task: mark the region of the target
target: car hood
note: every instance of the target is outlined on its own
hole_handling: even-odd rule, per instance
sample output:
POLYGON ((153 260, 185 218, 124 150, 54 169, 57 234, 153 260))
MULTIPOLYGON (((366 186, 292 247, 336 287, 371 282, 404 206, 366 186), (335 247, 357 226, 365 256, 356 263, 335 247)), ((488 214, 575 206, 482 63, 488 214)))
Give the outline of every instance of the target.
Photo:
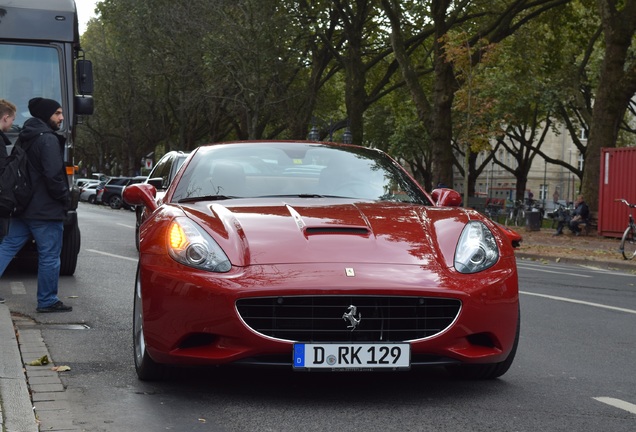
POLYGON ((265 203, 245 200, 231 200, 220 203, 197 203, 181 207, 188 216, 208 231, 225 251, 233 265, 242 266, 249 265, 334 262, 339 263, 359 263, 452 266, 456 244, 462 230, 470 218, 470 212, 456 208, 439 208, 399 203, 351 202, 323 199, 304 200, 300 199, 265 203))

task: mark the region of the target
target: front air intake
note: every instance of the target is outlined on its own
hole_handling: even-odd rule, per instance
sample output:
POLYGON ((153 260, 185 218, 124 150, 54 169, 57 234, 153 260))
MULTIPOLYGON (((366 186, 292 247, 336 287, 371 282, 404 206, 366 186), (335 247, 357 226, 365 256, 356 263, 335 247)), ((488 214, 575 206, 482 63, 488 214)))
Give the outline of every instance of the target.
POLYGON ((302 342, 400 342, 426 338, 438 334, 448 328, 455 320, 461 308, 461 302, 456 299, 421 297, 380 296, 288 296, 284 297, 249 298, 237 300, 236 305, 238 312, 245 323, 254 331, 269 337, 286 340, 302 342), (359 319, 359 323, 354 330, 349 328, 350 322, 342 317, 350 311, 351 305, 356 307, 355 319, 359 319))

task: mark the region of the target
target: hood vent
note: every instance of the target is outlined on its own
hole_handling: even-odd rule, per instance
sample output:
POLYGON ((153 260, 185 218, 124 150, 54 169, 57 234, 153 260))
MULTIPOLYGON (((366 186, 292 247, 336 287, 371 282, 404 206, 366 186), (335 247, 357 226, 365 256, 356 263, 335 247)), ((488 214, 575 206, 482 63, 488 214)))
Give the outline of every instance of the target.
POLYGON ((367 236, 370 234, 368 228, 352 227, 309 227, 305 229, 306 236, 307 235, 336 234, 351 235, 367 236))

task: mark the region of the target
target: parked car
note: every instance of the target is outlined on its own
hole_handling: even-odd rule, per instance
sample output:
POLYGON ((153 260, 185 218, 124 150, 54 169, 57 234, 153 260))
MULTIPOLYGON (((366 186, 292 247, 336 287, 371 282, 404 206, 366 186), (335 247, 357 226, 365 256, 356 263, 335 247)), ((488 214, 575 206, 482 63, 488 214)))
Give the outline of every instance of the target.
MULTIPOLYGON (((176 151, 171 151, 162 156, 148 176, 145 182, 153 185, 156 190, 156 200, 159 204, 162 200, 166 190, 170 185, 179 169, 187 158, 190 152, 176 151)), ((148 216, 143 205, 135 206, 136 216, 135 243, 138 251, 139 249, 139 227, 142 221, 148 216)))
POLYGON ((97 189, 100 183, 93 183, 86 186, 81 187, 80 197, 80 201, 86 202, 94 204, 96 199, 97 193, 97 189))
POLYGON ((101 191, 98 191, 97 201, 109 206, 114 209, 124 208, 134 210, 134 207, 129 205, 122 200, 122 191, 126 185, 144 182, 147 178, 146 176, 138 176, 136 177, 113 177, 108 180, 101 191))
POLYGON ((445 187, 428 194, 394 160, 381 151, 357 146, 307 142, 227 142, 199 148, 191 154, 158 204, 155 187, 151 183, 126 186, 124 197, 129 204, 146 206, 150 215, 141 225, 133 311, 134 364, 140 380, 161 378, 169 365, 277 365, 307 371, 405 370, 421 366, 445 366, 452 374, 462 377, 488 379, 502 376, 512 365, 519 338, 520 318, 517 270, 512 242, 519 234, 502 228, 477 211, 460 207, 461 194, 445 187))
POLYGON ((83 178, 78 178, 74 180, 74 184, 80 188, 84 187, 90 184, 99 183, 99 180, 95 179, 83 178))

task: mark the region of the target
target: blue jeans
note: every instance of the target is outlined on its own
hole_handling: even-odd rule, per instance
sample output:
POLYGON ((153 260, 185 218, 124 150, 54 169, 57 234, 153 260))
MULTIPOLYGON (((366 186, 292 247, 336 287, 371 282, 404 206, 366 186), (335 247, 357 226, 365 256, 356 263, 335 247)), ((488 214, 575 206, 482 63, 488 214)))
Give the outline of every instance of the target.
POLYGON ((60 300, 57 298, 60 267, 60 257, 63 239, 63 222, 15 218, 11 218, 8 234, 0 244, 0 277, 13 258, 32 236, 36 242, 38 253, 38 284, 37 293, 38 309, 51 306, 60 300))

